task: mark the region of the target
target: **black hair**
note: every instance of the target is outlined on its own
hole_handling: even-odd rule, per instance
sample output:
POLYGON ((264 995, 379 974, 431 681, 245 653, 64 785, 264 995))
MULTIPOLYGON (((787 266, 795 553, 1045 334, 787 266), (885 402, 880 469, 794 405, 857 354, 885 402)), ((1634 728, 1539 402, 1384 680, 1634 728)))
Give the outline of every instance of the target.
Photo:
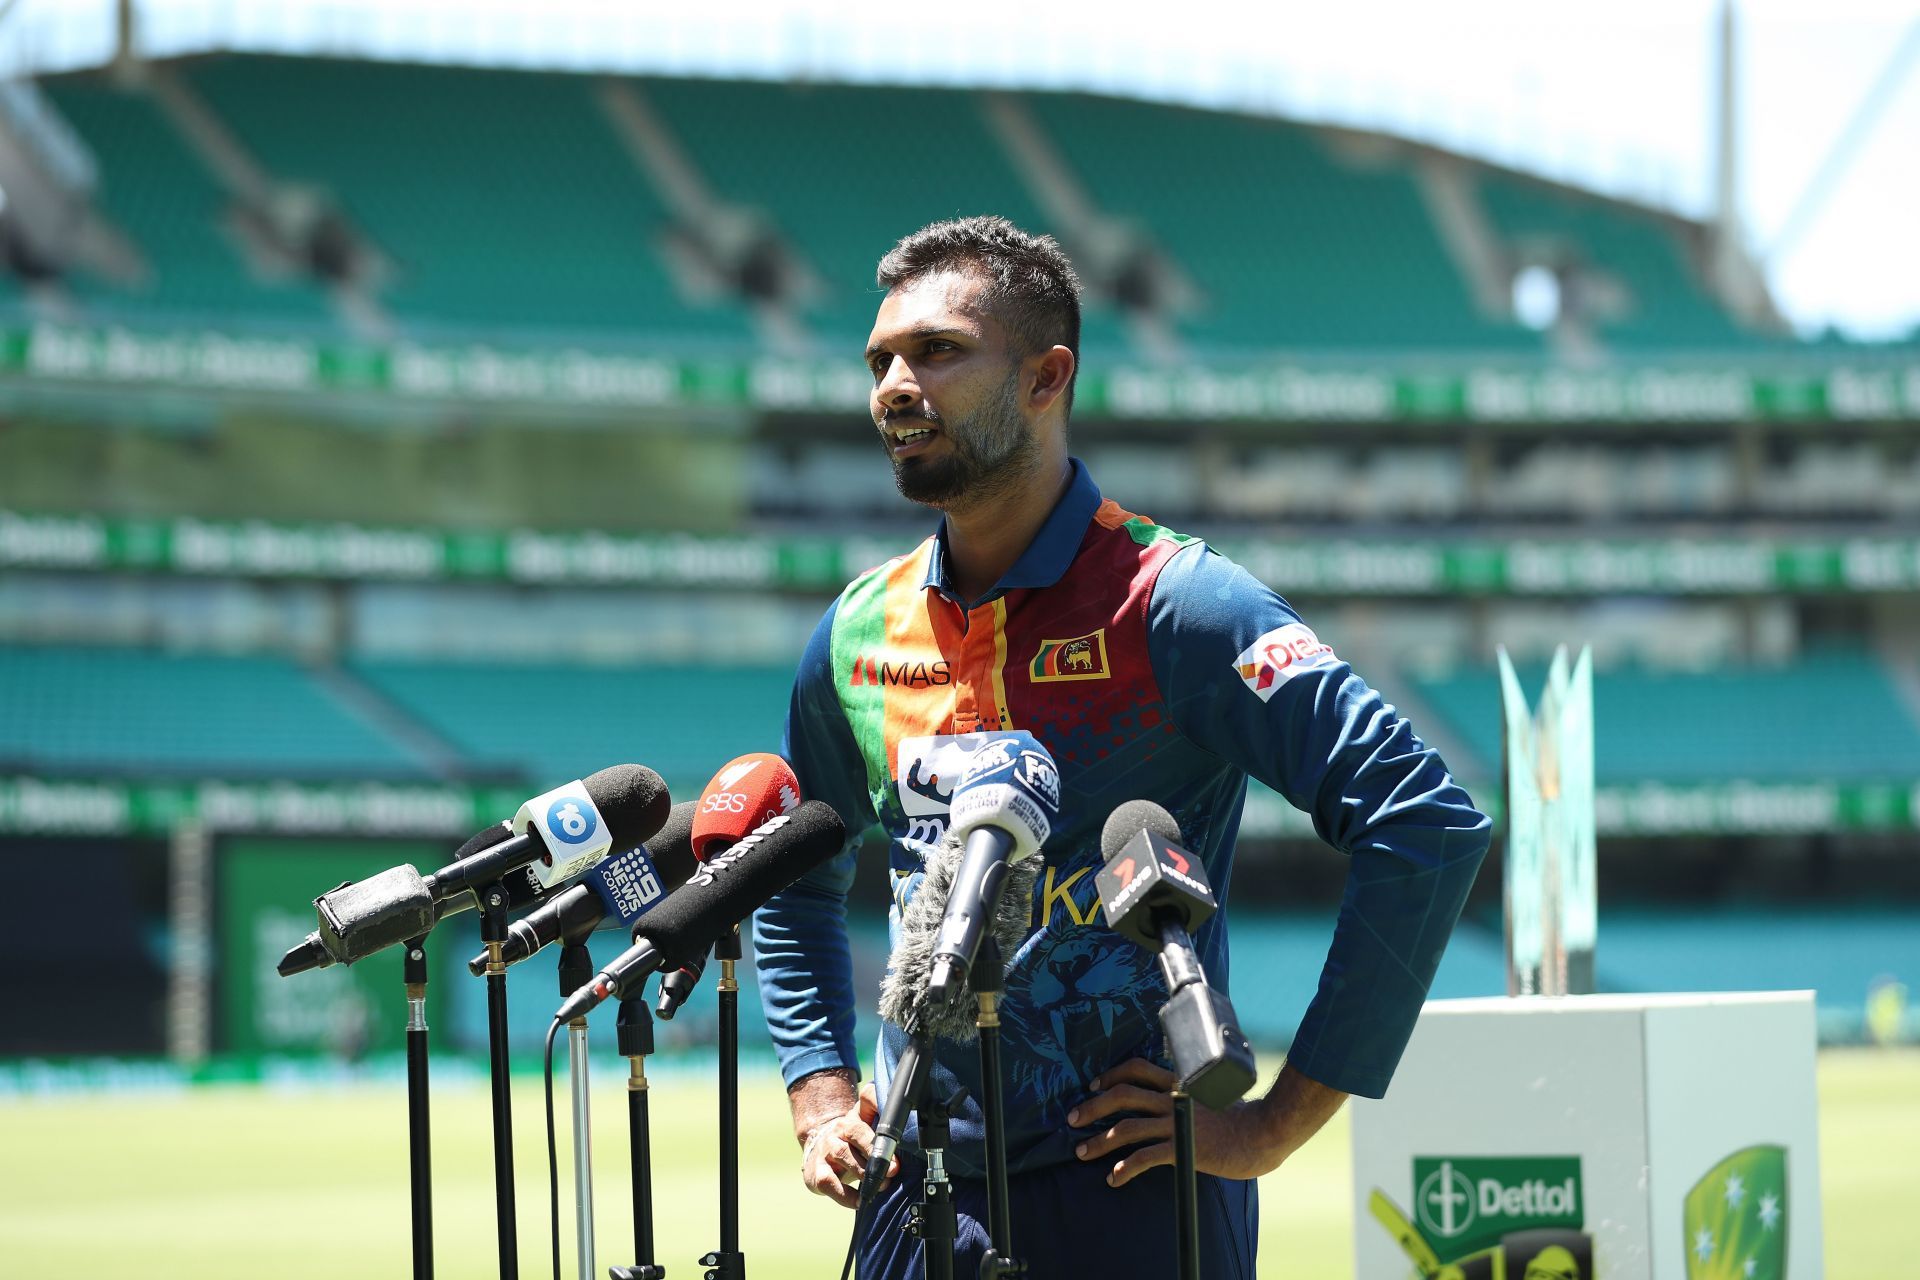
MULTIPOLYGON (((982 297, 1012 335, 1022 359, 1060 344, 1075 355, 1077 380, 1081 322, 1079 277, 1058 242, 1052 236, 1028 234, 1003 216, 981 215, 932 223, 901 239, 877 264, 876 283, 887 291, 934 273, 948 271, 971 272, 988 281, 982 297)), ((1066 407, 1072 408, 1073 379, 1066 389, 1066 407)))

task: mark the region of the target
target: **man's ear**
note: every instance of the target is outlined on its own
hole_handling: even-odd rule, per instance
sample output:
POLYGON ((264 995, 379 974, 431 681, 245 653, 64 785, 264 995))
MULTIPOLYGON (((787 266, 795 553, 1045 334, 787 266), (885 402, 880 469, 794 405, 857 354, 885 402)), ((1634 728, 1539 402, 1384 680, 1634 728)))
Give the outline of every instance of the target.
POLYGON ((1056 345, 1027 361, 1028 392, 1027 397, 1029 406, 1036 415, 1043 414, 1060 400, 1071 383, 1077 364, 1073 351, 1062 345, 1056 345))

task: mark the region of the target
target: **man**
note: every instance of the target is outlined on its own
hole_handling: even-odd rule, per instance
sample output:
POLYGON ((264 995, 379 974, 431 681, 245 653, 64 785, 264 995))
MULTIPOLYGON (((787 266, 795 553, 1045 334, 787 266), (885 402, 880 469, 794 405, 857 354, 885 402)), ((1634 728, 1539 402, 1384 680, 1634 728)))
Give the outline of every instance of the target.
MULTIPOLYGON (((1150 954, 1105 927, 1094 886, 1102 824, 1119 803, 1144 796, 1170 809, 1224 905, 1249 773, 1312 815, 1320 837, 1352 858, 1345 898, 1319 989, 1270 1092, 1220 1114, 1196 1109, 1204 1274, 1215 1280, 1254 1276, 1255 1184, 1323 1125, 1349 1093, 1383 1094, 1488 842, 1488 824, 1430 749, 1269 590, 1207 547, 1106 501, 1066 446, 1079 334, 1079 281, 1056 243, 986 216, 931 225, 901 241, 878 266, 884 295, 868 347, 872 415, 903 495, 943 512, 939 530, 914 551, 855 580, 827 612, 799 664, 785 745, 806 795, 829 802, 856 832, 878 821, 890 836, 896 914, 917 888, 925 854, 945 836, 945 805, 973 731, 1019 728, 1035 734, 1060 763, 1063 797, 1026 940, 1009 959, 1003 1003, 1013 1250, 1035 1279, 1174 1275, 1170 1074, 1156 1020, 1167 993, 1150 954)), ((757 912, 753 931, 763 997, 787 1084, 808 1187, 849 1207, 876 1121, 874 1087, 858 1091, 851 977, 843 914, 855 859, 852 847, 757 912)), ((966 1086, 946 1155, 961 1216, 959 1275, 973 1275, 986 1242, 976 1047, 938 1041, 933 1087, 944 1097, 966 1086)), ((900 1165, 862 1233, 860 1277, 919 1276, 919 1243, 900 1229, 922 1188, 911 1129, 900 1165)), ((1225 910, 1195 937, 1210 980, 1227 986, 1225 910)), ((888 1026, 879 1051, 883 1087, 905 1039, 888 1026)))

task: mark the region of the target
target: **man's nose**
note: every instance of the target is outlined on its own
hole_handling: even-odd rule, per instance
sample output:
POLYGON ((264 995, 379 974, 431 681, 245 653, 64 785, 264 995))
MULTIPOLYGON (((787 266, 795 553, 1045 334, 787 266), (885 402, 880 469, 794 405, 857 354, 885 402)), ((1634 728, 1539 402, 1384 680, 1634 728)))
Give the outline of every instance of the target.
POLYGON ((887 369, 874 393, 876 404, 884 409, 895 412, 910 409, 920 400, 917 382, 905 361, 895 358, 889 362, 887 369))

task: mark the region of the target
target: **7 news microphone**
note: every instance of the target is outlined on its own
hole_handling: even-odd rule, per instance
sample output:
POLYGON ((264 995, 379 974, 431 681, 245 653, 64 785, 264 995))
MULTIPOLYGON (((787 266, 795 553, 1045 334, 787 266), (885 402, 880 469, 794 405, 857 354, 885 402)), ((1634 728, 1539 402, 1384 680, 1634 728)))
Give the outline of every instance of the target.
POLYGON ((439 919, 474 906, 479 891, 494 884, 505 885, 509 906, 539 899, 603 860, 612 849, 638 846, 662 827, 671 804, 666 784, 655 771, 636 765, 616 765, 529 800, 508 823, 487 827, 470 840, 449 864, 424 876, 409 863, 335 889, 314 900, 320 927, 288 952, 278 965, 282 977, 335 963, 351 963, 429 932, 439 919))
POLYGON ((1102 829, 1102 849, 1105 865, 1095 880, 1109 927, 1156 953, 1171 994, 1159 1014, 1180 1086, 1199 1103, 1219 1111, 1241 1098, 1257 1079, 1254 1057, 1226 995, 1209 986, 1190 935, 1218 910, 1200 859, 1180 847, 1181 829, 1164 807, 1137 799, 1117 807, 1102 829))
POLYGON ((839 852, 846 841, 846 826, 826 803, 806 800, 791 812, 774 816, 695 871, 689 880, 648 912, 639 926, 637 942, 565 1001, 555 1016, 559 1022, 582 1016, 610 998, 627 998, 652 973, 664 966, 685 964, 779 891, 839 852))
MULTIPOLYGON (((690 801, 674 805, 660 829, 643 843, 603 861, 584 874, 577 883, 551 897, 533 911, 512 923, 501 947, 501 960, 508 965, 519 963, 556 941, 578 939, 600 929, 627 928, 686 881, 696 868, 691 841, 696 805, 690 801)), ((490 956, 484 950, 467 963, 474 976, 484 973, 490 956)))

